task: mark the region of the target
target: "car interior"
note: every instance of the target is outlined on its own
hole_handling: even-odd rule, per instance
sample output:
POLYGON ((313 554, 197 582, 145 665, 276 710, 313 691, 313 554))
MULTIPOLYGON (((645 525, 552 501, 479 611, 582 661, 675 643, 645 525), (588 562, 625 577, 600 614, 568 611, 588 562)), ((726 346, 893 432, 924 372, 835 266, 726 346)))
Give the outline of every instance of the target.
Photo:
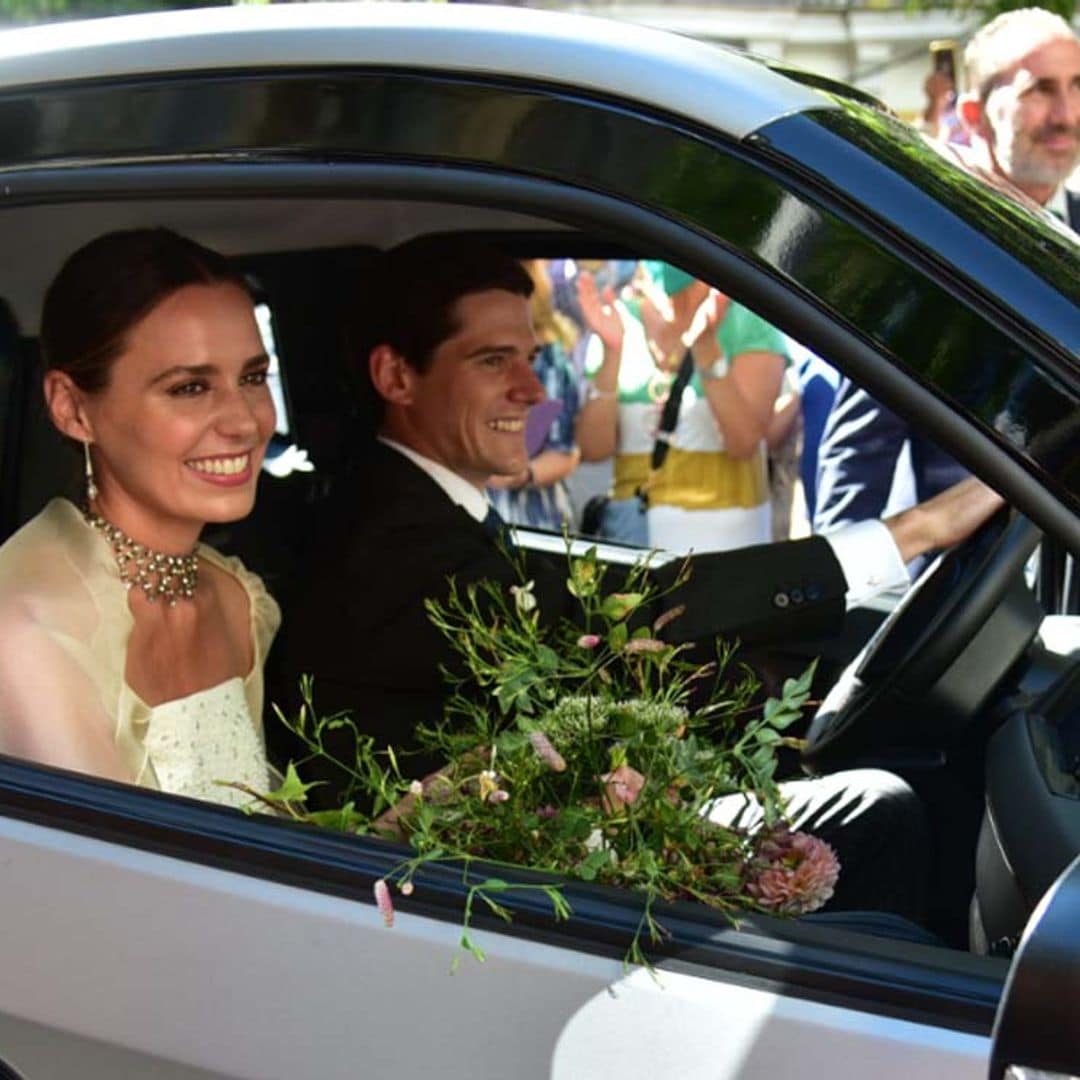
MULTIPOLYGON (((1040 532, 1018 515, 1002 515, 966 544, 932 564, 902 602, 889 595, 850 611, 842 633, 827 640, 789 641, 754 659, 766 680, 794 674, 817 656, 817 716, 807 718, 808 751, 789 768, 825 771, 874 764, 898 772, 913 784, 929 810, 938 849, 927 930, 946 948, 998 956, 1009 955, 1038 899, 1080 845, 1080 678, 1075 628, 1058 596, 1035 595, 1028 571, 1040 532)), ((283 601, 304 583, 295 557, 314 506, 329 493, 356 443, 370 436, 370 417, 346 359, 349 302, 378 252, 419 234, 446 232, 484 236, 520 258, 635 258, 663 256, 663 252, 631 249, 611 237, 544 216, 433 200, 205 197, 200 199, 89 201, 28 206, 6 212, 0 226, 6 257, 0 276, 0 428, 3 434, 0 489, 0 540, 7 537, 58 492, 79 499, 76 462, 44 416, 36 354, 37 315, 46 286, 68 254, 102 231, 147 224, 163 224, 236 258, 253 286, 277 363, 278 449, 293 445, 306 452, 314 470, 261 475, 255 511, 246 521, 218 528, 206 540, 245 561, 283 601)), ((522 543, 550 547, 552 538, 521 532, 522 543)), ((718 289, 738 293, 739 282, 715 281, 718 289)), ((797 337, 797 325, 780 327, 797 337)))

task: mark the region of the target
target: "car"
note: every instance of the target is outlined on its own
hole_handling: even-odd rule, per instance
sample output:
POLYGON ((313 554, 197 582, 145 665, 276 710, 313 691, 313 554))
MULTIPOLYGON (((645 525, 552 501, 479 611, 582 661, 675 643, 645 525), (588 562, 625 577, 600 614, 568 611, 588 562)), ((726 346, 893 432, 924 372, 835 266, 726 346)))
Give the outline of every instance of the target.
POLYGON ((468 883, 458 867, 429 867, 387 930, 371 890, 402 858, 398 847, 0 757, 0 1075, 206 1077, 498 1076, 981 1077, 1016 1065, 1080 1074, 1073 1006, 1080 958, 1074 919, 1080 893, 1080 634, 1065 575, 1030 590, 1024 571, 1038 542, 1067 569, 1080 553, 1080 282, 1075 238, 964 173, 874 102, 847 88, 722 48, 597 18, 484 6, 340 3, 184 11, 8 30, 0 34, 0 295, 12 316, 0 350, 0 539, 8 536, 71 480, 41 407, 34 340, 43 291, 67 254, 114 227, 164 224, 235 257, 255 285, 280 368, 280 437, 307 450, 315 472, 265 477, 253 519, 216 537, 263 572, 272 590, 304 588, 292 544, 364 418, 339 380, 341 314, 374 254, 412 236, 444 232, 481 236, 525 258, 663 258, 722 289, 860 383, 1005 495, 1014 511, 938 562, 903 603, 853 609, 837 639, 785 642, 769 659, 789 671, 817 655, 827 700, 810 725, 807 768, 879 763, 908 776, 930 806, 943 861, 966 869, 981 948, 967 947, 968 910, 942 904, 937 944, 844 922, 747 917, 735 925, 690 903, 665 907, 653 971, 623 965, 642 907, 631 893, 568 884, 574 918, 559 924, 531 893, 508 894, 512 922, 476 916, 486 963, 462 962, 452 975, 468 883))

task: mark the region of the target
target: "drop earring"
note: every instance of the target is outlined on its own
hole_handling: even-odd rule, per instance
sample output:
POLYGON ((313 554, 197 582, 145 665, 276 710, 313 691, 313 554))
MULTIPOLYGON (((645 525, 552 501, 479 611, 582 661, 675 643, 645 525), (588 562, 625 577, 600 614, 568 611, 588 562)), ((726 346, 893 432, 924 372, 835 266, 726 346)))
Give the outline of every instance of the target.
POLYGON ((84 442, 85 471, 86 485, 86 496, 88 506, 98 498, 98 490, 95 481, 92 463, 88 442, 84 442))

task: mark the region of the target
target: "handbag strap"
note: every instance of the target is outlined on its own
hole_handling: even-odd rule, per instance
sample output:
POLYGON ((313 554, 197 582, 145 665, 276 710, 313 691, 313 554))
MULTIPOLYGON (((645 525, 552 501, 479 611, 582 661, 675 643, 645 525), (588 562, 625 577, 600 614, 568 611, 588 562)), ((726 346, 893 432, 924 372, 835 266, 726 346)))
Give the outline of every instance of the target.
POLYGON ((691 351, 686 349, 678 371, 662 408, 650 462, 651 470, 657 470, 662 466, 667 455, 671 435, 676 428, 685 389, 693 375, 694 361, 691 351))
POLYGON ((648 490, 656 473, 662 466, 668 453, 671 436, 677 425, 684 391, 693 374, 695 365, 692 352, 687 348, 662 408, 650 460, 650 471, 648 479, 638 490, 637 494, 643 505, 648 506, 648 490))

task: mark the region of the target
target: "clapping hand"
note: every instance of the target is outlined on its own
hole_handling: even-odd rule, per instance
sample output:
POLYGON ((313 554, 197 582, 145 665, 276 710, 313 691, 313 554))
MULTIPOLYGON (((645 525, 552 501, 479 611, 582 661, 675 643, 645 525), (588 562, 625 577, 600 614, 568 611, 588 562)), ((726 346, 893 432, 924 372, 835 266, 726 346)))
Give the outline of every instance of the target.
POLYGON ((609 286, 604 289, 602 295, 597 286, 595 278, 590 272, 582 271, 577 276, 577 293, 580 306, 587 325, 601 340, 606 350, 617 353, 621 352, 624 334, 622 321, 615 306, 615 294, 613 289, 609 286))

